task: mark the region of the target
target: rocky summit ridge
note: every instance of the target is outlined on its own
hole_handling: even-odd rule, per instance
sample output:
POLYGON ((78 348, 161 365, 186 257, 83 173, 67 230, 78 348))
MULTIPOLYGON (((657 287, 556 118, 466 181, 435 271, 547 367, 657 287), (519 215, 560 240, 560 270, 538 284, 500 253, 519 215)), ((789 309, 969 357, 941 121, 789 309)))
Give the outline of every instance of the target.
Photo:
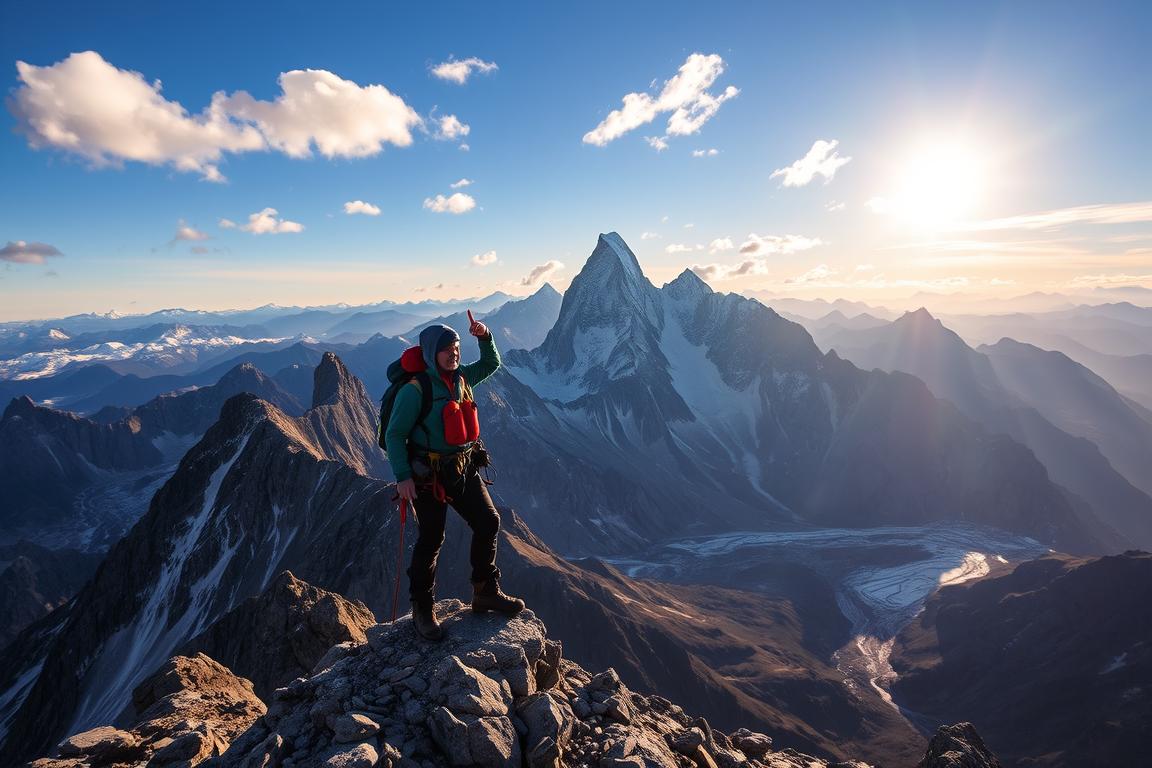
MULTIPOLYGON (((346 642, 333 646, 306 677, 299 677, 273 692, 267 707, 253 696, 251 684, 204 655, 173 658, 135 691, 138 723, 127 731, 105 726, 68 738, 57 748, 57 756, 34 761, 31 768, 64 768, 149 766, 274 767, 440 768, 446 766, 491 766, 641 768, 733 767, 770 768, 868 768, 859 761, 832 763, 788 749, 775 752, 771 736, 742 729, 726 735, 665 698, 640 695, 628 689, 612 668, 593 675, 562 656, 562 647, 530 609, 512 619, 473 613, 457 599, 437 603, 448 634, 444 643, 431 644, 419 641, 408 617, 367 629, 366 642, 346 642), (223 703, 234 694, 233 707, 223 703)), ((951 728, 948 740, 920 764, 926 768, 948 765, 997 766, 970 726, 951 728)))

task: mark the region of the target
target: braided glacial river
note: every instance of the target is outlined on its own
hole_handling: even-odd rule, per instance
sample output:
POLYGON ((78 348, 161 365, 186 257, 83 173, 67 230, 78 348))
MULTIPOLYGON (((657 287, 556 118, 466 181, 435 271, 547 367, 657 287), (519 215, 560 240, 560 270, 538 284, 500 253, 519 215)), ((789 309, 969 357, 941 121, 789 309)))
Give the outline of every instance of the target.
POLYGON ((851 624, 851 640, 834 653, 833 660, 844 677, 844 684, 857 695, 876 694, 916 725, 916 714, 897 707, 886 687, 896 676, 889 661, 895 635, 919 613, 928 597, 938 588, 971 580, 1047 553, 1049 549, 1030 538, 992 528, 962 523, 856 529, 844 528, 735 533, 666 542, 637 558, 608 560, 630 576, 682 583, 711 584, 771 592, 773 587, 741 582, 724 576, 760 562, 793 563, 812 570, 833 588, 840 612, 851 624))

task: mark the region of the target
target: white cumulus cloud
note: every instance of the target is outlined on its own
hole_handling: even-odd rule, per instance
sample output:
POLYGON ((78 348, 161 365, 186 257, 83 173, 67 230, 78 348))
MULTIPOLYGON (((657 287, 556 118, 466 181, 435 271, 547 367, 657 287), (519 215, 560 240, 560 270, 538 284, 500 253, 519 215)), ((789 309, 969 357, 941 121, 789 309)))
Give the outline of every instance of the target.
POLYGON ((552 275, 564 268, 563 264, 556 260, 550 260, 544 264, 536 266, 530 271, 528 275, 521 279, 520 285, 529 287, 537 285, 546 280, 552 275))
POLYGON ((436 195, 435 198, 426 198, 423 203, 424 208, 437 213, 463 214, 475 208, 476 203, 473 197, 464 193, 456 192, 447 197, 441 194, 436 195))
POLYGON ((435 119, 437 127, 435 137, 444 140, 455 140, 469 135, 471 129, 469 125, 462 123, 454 114, 435 119))
POLYGON ((462 85, 466 83, 470 76, 475 72, 485 74, 497 70, 498 66, 493 62, 488 62, 476 57, 472 57, 461 60, 450 59, 432 67, 430 72, 437 78, 462 85))
POLYGON ((762 236, 750 232, 745 242, 741 244, 739 251, 742 254, 762 256, 772 254, 787 254, 810 249, 825 244, 818 238, 808 238, 803 236, 786 234, 782 236, 762 236))
POLYGON ((786 187, 795 187, 807 185, 818 175, 823 176, 826 182, 830 181, 838 169, 851 161, 852 157, 842 157, 835 150, 839 141, 816 140, 805 156, 786 168, 776 169, 769 178, 783 177, 782 185, 786 187))
POLYGON ((208 239, 210 236, 206 233, 198 230, 186 224, 185 220, 180 220, 174 237, 172 242, 183 241, 200 241, 208 239))
POLYGON ((224 181, 219 165, 225 153, 276 150, 292 157, 310 157, 314 148, 326 157, 364 157, 379 153, 387 143, 402 147, 412 144, 412 129, 423 124, 422 118, 400 98, 381 85, 362 86, 324 70, 294 70, 279 75, 280 95, 271 101, 255 99, 245 91, 215 93, 204 110, 194 115, 178 102, 164 98, 160 80, 149 82, 141 73, 115 67, 94 50, 72 54, 58 63, 41 67, 17 61, 19 83, 9 102, 18 127, 33 148, 54 148, 87 159, 94 167, 118 166, 127 161, 170 166, 182 172, 195 172, 208 181, 224 181))
POLYGON ((462 178, 456 182, 449 185, 453 189, 457 189, 469 186, 473 184, 473 180, 466 178, 462 178))
POLYGON ((496 263, 497 259, 497 254, 495 250, 491 250, 481 254, 477 254, 470 258, 473 265, 484 267, 496 263))
POLYGON ((712 254, 731 250, 736 247, 730 237, 714 239, 709 245, 709 253, 712 254))
POLYGON ((665 151, 668 147, 668 142, 662 137, 644 137, 646 142, 654 149, 658 152, 665 151))
POLYGON ((5 247, 0 248, 0 260, 15 263, 33 263, 38 264, 44 262, 45 257, 55 257, 64 255, 56 247, 45 243, 19 240, 19 241, 8 241, 5 247))
POLYGON ((269 207, 249 215, 247 224, 239 225, 233 221, 225 218, 220 220, 219 227, 227 229, 237 229, 254 234, 265 234, 298 233, 304 231, 304 226, 300 223, 276 218, 279 212, 275 209, 269 207))
POLYGON ((710 157, 719 155, 719 150, 714 148, 708 149, 698 149, 692 151, 692 157, 710 157))
POLYGON ((381 209, 377 206, 360 200, 353 200, 355 201, 345 202, 343 208, 345 213, 349 215, 359 214, 371 216, 377 216, 381 213, 381 209))
POLYGON ((766 274, 767 270, 763 262, 757 259, 748 259, 736 265, 726 265, 714 263, 705 265, 691 264, 690 269, 702 279, 707 281, 714 282, 752 275, 766 274))
POLYGON ((692 246, 680 243, 673 243, 665 247, 666 254, 687 253, 702 250, 703 246, 700 245, 692 246))
POLYGON ((694 53, 689 56, 676 75, 666 81, 658 96, 636 92, 624 95, 622 108, 613 111, 598 125, 583 136, 583 143, 603 146, 638 127, 650 123, 663 113, 670 113, 666 127, 666 135, 687 135, 695 133, 715 114, 723 103, 739 94, 737 87, 729 86, 718 96, 707 91, 724 71, 724 62, 720 56, 694 53))

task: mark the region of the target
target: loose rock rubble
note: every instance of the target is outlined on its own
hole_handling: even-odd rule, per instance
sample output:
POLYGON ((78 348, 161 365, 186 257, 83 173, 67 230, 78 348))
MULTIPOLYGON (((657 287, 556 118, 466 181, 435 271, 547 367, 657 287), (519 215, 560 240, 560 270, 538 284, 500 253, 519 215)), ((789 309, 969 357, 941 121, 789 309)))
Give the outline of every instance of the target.
POLYGON ((941 726, 931 740, 924 759, 918 764, 917 768, 1001 768, 1001 763, 987 748, 982 739, 971 724, 966 722, 953 725, 941 726))
POLYGON ((561 644, 547 638, 545 625, 528 609, 515 618, 475 614, 453 599, 436 605, 448 638, 434 645, 419 641, 408 617, 369 629, 365 644, 344 643, 332 649, 308 678, 299 678, 274 693, 267 712, 220 757, 203 764, 215 768, 302 768, 306 766, 404 768, 442 768, 446 766, 557 768, 561 766, 594 766, 598 768, 735 768, 827 768, 827 762, 789 750, 774 753, 770 737, 742 729, 728 737, 660 696, 642 696, 629 691, 612 668, 594 675, 562 658, 561 644))
POLYGON ((252 684, 203 654, 192 657, 174 657, 133 691, 137 722, 129 731, 108 726, 100 727, 70 737, 59 745, 57 757, 40 759, 31 763, 32 768, 85 768, 92 766, 115 768, 138 766, 188 768, 223 753, 234 739, 249 728, 267 709, 254 693, 252 684))

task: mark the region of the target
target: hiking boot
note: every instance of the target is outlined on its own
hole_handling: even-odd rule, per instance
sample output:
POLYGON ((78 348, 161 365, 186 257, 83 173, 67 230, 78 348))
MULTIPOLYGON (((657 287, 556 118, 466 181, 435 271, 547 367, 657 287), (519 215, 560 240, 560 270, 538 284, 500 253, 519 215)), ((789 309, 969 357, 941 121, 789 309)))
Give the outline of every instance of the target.
POLYGON ((412 603, 412 610, 413 624, 417 633, 427 641, 439 641, 443 639, 444 634, 440 624, 435 617, 432 603, 412 603))
POLYGON ((498 581, 494 579, 473 583, 474 593, 472 603, 472 611, 477 612, 493 611, 510 616, 517 614, 525 608, 525 602, 518 598, 508 596, 501 591, 498 581))

